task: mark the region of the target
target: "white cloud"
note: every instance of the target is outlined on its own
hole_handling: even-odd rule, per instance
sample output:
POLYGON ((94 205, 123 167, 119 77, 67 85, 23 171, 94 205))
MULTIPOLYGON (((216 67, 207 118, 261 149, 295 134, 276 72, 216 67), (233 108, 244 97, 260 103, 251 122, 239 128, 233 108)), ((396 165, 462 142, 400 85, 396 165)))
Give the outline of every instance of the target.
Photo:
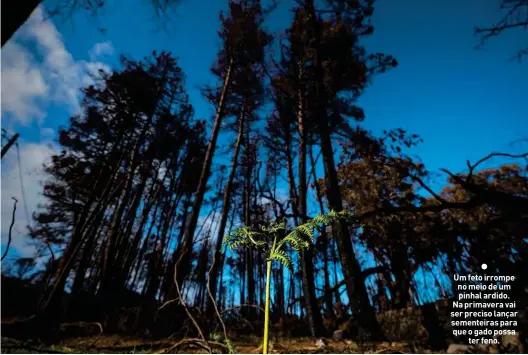
POLYGON ((41 100, 47 96, 49 89, 48 85, 45 83, 43 74, 41 70, 33 65, 33 59, 30 53, 22 46, 16 42, 10 41, 5 46, 2 52, 1 60, 2 64, 2 82, 1 91, 2 99, 1 103, 3 112, 8 112, 17 117, 21 124, 28 125, 33 118, 42 119, 45 114, 39 104, 41 100))
POLYGON ((14 225, 12 235, 12 248, 16 249, 19 253, 25 256, 34 254, 35 250, 33 246, 27 244, 27 228, 28 220, 32 223, 31 218, 32 214, 37 210, 37 206, 45 202, 45 198, 42 195, 42 183, 46 178, 42 168, 43 164, 49 162, 51 155, 58 152, 58 148, 50 142, 34 143, 28 143, 20 140, 20 158, 22 170, 23 183, 25 195, 25 199, 28 215, 26 215, 26 211, 19 173, 17 151, 14 145, 6 155, 2 161, 1 192, 1 223, 2 245, 6 244, 12 217, 13 203, 12 197, 15 197, 18 201, 14 225))
POLYGON ((1 226, 2 246, 5 246, 12 216, 13 203, 12 196, 18 200, 16 215, 12 236, 12 247, 25 256, 32 255, 35 251, 34 247, 28 244, 27 231, 26 227, 38 205, 46 202, 42 195, 43 187, 41 181, 47 179, 42 167, 59 148, 51 142, 56 133, 52 122, 44 123, 49 104, 57 104, 68 110, 70 114, 78 112, 80 95, 79 88, 94 84, 93 76, 98 76, 99 70, 110 72, 111 68, 99 58, 113 55, 113 45, 109 42, 96 43, 89 52, 89 60, 76 59, 67 49, 62 36, 52 22, 46 18, 43 8, 38 6, 20 30, 2 49, 1 63, 2 79, 1 104, 2 122, 7 128, 21 132, 20 128, 9 128, 16 125, 29 126, 36 122, 40 130, 40 142, 36 143, 19 140, 23 182, 25 194, 25 204, 22 192, 18 164, 17 149, 15 145, 2 160, 1 189, 1 226))
POLYGON ((95 85, 95 81, 94 78, 99 78, 99 71, 102 70, 108 73, 112 70, 109 66, 101 62, 89 62, 81 61, 80 64, 84 70, 84 75, 82 76, 81 85, 82 87, 86 87, 91 85, 95 85))
POLYGON ((95 44, 90 52, 90 58, 93 62, 94 61, 104 56, 112 56, 114 53, 114 48, 111 42, 109 41, 105 41, 103 42, 97 43, 95 44))
POLYGON ((91 61, 75 60, 72 55, 66 48, 62 36, 52 22, 45 18, 43 9, 40 5, 34 11, 18 33, 2 48, 2 113, 10 113, 10 118, 23 125, 29 125, 36 119, 40 124, 45 116, 46 106, 50 103, 65 105, 72 114, 78 112, 79 106, 80 87, 94 83, 91 75, 97 75, 99 69, 110 71, 109 66, 100 61, 95 57, 103 55, 110 55, 114 52, 111 43, 107 42, 97 43, 90 52, 91 61), (32 44, 36 48, 34 56, 27 46, 32 44))

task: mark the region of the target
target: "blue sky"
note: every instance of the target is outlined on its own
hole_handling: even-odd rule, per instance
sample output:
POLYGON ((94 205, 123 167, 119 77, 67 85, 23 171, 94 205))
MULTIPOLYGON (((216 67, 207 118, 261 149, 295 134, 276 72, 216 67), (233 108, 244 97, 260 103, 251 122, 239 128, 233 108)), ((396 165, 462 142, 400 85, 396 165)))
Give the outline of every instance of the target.
MULTIPOLYGON (((490 25, 499 18, 498 0, 433 0, 427 1, 405 0, 377 0, 373 21, 376 33, 364 41, 369 51, 391 54, 399 61, 399 67, 377 77, 359 101, 366 113, 365 126, 375 132, 400 127, 422 136, 424 143, 410 152, 419 156, 431 171, 446 168, 458 172, 464 171, 467 159, 474 161, 493 151, 519 152, 527 146, 510 143, 527 137, 526 98, 528 75, 527 63, 510 61, 510 57, 526 45, 526 31, 511 32, 491 41, 480 51, 474 49, 479 40, 473 36, 473 27, 490 25)), ((200 97, 199 86, 216 83, 209 71, 220 45, 217 30, 219 26, 218 12, 227 8, 227 0, 213 0, 205 2, 183 0, 170 15, 170 19, 162 29, 147 1, 131 0, 115 0, 96 18, 84 12, 77 13, 70 19, 55 18, 52 22, 41 22, 42 11, 33 14, 32 18, 2 50, 2 127, 21 134, 20 151, 28 211, 32 212, 40 201, 40 166, 57 147, 53 142, 57 131, 78 108, 77 89, 90 81, 85 72, 117 66, 120 53, 138 59, 154 51, 170 51, 179 58, 179 62, 187 76, 187 87, 198 118, 211 118, 214 108, 200 97)), ((2 162, 2 237, 6 234, 11 216, 12 196, 21 199, 16 151, 14 147, 2 162)), ((293 1, 280 1, 278 9, 270 15, 266 25, 270 30, 280 32, 287 26, 293 1)), ((20 203, 13 237, 17 249, 26 251, 22 238, 27 218, 20 203)), ((431 183, 437 190, 445 180, 442 176, 431 183)))

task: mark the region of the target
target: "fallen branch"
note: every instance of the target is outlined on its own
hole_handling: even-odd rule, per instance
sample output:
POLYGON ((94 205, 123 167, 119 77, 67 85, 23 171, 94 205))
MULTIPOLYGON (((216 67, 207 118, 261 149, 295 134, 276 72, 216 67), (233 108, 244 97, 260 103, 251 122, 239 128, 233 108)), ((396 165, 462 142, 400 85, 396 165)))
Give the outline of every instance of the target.
POLYGON ((184 254, 183 252, 175 264, 174 277, 174 281, 178 295, 178 299, 179 299, 185 311, 190 319, 197 330, 203 342, 202 346, 210 353, 213 353, 200 327, 195 319, 192 315, 187 306, 182 296, 180 288, 177 279, 177 275, 178 267, 184 254))
POLYGON ((85 353, 99 340, 103 333, 103 328, 101 324, 97 322, 93 323, 99 326, 100 332, 98 336, 80 353, 85 353))
POLYGON ((207 290, 210 300, 214 306, 215 312, 219 320, 223 330, 224 336, 224 340, 227 346, 228 352, 231 353, 236 353, 233 345, 229 338, 228 339, 227 330, 225 324, 218 309, 216 301, 215 301, 210 288, 210 283, 211 273, 213 268, 215 264, 216 253, 213 253, 213 259, 210 267, 208 271, 207 280, 207 290))
POLYGON ((158 309, 156 313, 157 313, 165 307, 170 304, 179 300, 177 297, 176 299, 172 299, 167 301, 160 307, 158 309))
POLYGON ((169 348, 163 350, 157 353, 164 354, 170 353, 179 347, 186 345, 194 345, 198 347, 208 351, 209 353, 213 353, 212 352, 210 345, 214 345, 220 347, 224 349, 228 349, 229 348, 225 345, 221 343, 213 341, 207 341, 200 339, 196 338, 193 338, 189 339, 183 339, 178 342, 169 348))
POLYGON ((403 352, 390 348, 385 348, 380 350, 376 352, 374 353, 376 354, 404 354, 403 352))
POLYGON ((7 255, 12 239, 12 230, 15 220, 15 216, 16 208, 18 200, 14 197, 11 198, 15 201, 14 204, 12 215, 12 220, 9 229, 7 246, 3 256, 2 256, 0 261, 3 261, 7 255))
POLYGON ((17 350, 22 351, 22 353, 28 352, 29 351, 37 353, 52 354, 66 354, 66 352, 62 352, 54 350, 49 349, 49 348, 45 349, 41 349, 36 347, 24 345, 25 344, 20 344, 22 345, 2 345, 2 350, 7 353, 11 352, 8 350, 12 350, 15 353, 13 350, 17 350))

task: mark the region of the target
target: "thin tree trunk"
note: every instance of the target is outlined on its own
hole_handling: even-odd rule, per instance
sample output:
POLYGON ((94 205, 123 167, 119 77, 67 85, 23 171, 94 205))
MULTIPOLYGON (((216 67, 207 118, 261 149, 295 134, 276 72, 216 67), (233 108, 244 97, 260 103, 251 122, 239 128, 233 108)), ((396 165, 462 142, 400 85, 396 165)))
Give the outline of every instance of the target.
POLYGON ((185 230, 183 243, 180 255, 176 282, 181 286, 183 281, 190 271, 190 266, 192 246, 194 239, 194 235, 204 197, 208 179, 209 179, 211 167, 222 120, 224 115, 224 108, 229 86, 231 83, 231 75, 235 60, 231 57, 224 81, 219 101, 217 106, 216 115, 210 140, 207 148, 197 189, 193 203, 191 213, 187 222, 185 230))
MULTIPOLYGON (((148 194, 149 197, 145 204, 141 213, 141 218, 140 223, 137 230, 134 235, 133 241, 126 254, 123 264, 123 274, 122 278, 125 282, 125 286, 129 278, 133 264, 136 260, 137 257, 140 250, 140 247, 139 247, 146 223, 155 201, 159 195, 161 188, 162 184, 158 182, 153 182, 148 194), (159 187, 154 191, 155 186, 159 187)), ((125 233, 128 234, 132 232, 127 230, 125 233)), ((166 174, 165 175, 161 181, 164 181, 166 174)))
POLYGON ((176 297, 175 292, 175 287, 173 278, 174 268, 176 264, 178 256, 180 255, 180 250, 182 245, 182 241, 185 231, 186 221, 189 214, 189 208, 191 205, 191 197, 189 193, 185 199, 183 204, 183 208, 182 223, 180 228, 177 246, 175 251, 170 262, 167 270, 168 272, 165 278, 164 293, 164 300, 166 301, 174 299, 176 297))
MULTIPOLYGON (((217 237, 215 243, 214 258, 209 281, 212 296, 216 295, 217 283, 217 279, 222 260, 221 249, 227 221, 229 215, 232 189, 238 163, 238 158, 240 150, 242 138, 244 130, 244 125, 246 104, 244 101, 239 119, 239 124, 237 138, 234 149, 229 176, 224 191, 222 209, 217 237)), ((207 313, 210 317, 214 309, 212 302, 208 302, 207 313)))
POLYGON ((75 224, 71 237, 64 251, 61 263, 57 266, 53 285, 49 292, 42 297, 39 303, 38 310, 38 318, 40 318, 45 322, 57 323, 60 322, 60 313, 62 296, 66 282, 74 262, 74 259, 80 249, 80 245, 85 238, 84 230, 86 226, 94 227, 89 222, 95 217, 97 218, 103 215, 105 210, 102 206, 106 206, 108 202, 112 200, 120 189, 120 183, 111 192, 112 183, 117 173, 117 167, 114 167, 112 175, 107 183, 100 200, 96 204, 94 208, 90 211, 90 207, 95 201, 97 197, 93 193, 89 201, 85 206, 79 220, 84 222, 75 224))
MULTIPOLYGON (((408 256, 403 249, 401 251, 399 247, 395 247, 390 258, 391 268, 393 275, 394 273, 395 280, 393 284, 393 289, 396 293, 393 293, 392 302, 394 308, 397 309, 406 308, 410 300, 410 296, 409 292, 410 286, 410 279, 408 276, 409 269, 408 256)), ((391 282, 391 279, 386 281, 391 282)))
MULTIPOLYGON (((303 288, 306 311, 311 334, 314 337, 323 335, 325 331, 319 306, 317 302, 315 291, 315 284, 313 262, 313 246, 310 246, 301 253, 302 278, 303 280, 302 284, 303 288)), ((305 121, 303 102, 304 104, 302 90, 299 86, 298 92, 298 110, 297 114, 299 135, 299 168, 298 177, 299 181, 298 200, 298 210, 301 223, 307 223, 307 134, 305 125, 305 121)), ((301 79, 301 73, 298 78, 301 79)), ((300 87, 301 81, 299 80, 300 87)))
MULTIPOLYGON (((326 95, 324 81, 324 74, 321 61, 319 60, 321 51, 319 47, 321 31, 319 21, 316 16, 313 0, 305 0, 305 7, 309 15, 315 35, 314 45, 315 53, 315 87, 317 102, 316 112, 319 124, 318 128, 321 140, 321 147, 324 161, 326 188, 327 199, 331 209, 337 212, 343 211, 343 207, 334 160, 334 155, 328 123, 326 107, 326 95)), ((365 284, 361 274, 361 268, 354 252, 348 225, 344 222, 338 223, 337 244, 344 278, 352 280, 346 284, 350 307, 360 326, 367 330, 376 340, 385 338, 376 317, 374 308, 371 306, 365 284)))
MULTIPOLYGON (((320 237, 323 241, 323 266, 325 271, 324 274, 325 288, 326 290, 330 289, 330 274, 328 262, 329 243, 329 239, 327 231, 325 225, 321 229, 321 233, 320 237)), ((316 171, 316 162, 313 156, 313 147, 310 148, 309 154, 311 166, 311 171, 316 190, 317 198, 321 214, 325 214, 325 210, 322 196, 318 182, 316 171)), ((332 295, 325 292, 324 295, 324 299, 327 310, 327 314, 332 318, 336 317, 333 310, 332 295)), ((336 293, 336 304, 339 297, 339 292, 337 289, 336 293)), ((337 279, 337 273, 336 275, 336 281, 337 279)))
MULTIPOLYGON (((99 291, 102 298, 108 300, 105 304, 106 311, 110 311, 114 308, 116 304, 113 300, 118 300, 120 295, 115 294, 119 292, 117 276, 120 272, 116 269, 120 267, 116 264, 117 244, 117 240, 120 226, 122 222, 122 217, 131 195, 136 167, 136 159, 139 146, 139 141, 137 141, 131 153, 130 160, 130 165, 125 187, 114 211, 106 244, 102 269, 101 282, 99 291)), ((109 322, 111 327, 117 325, 115 317, 109 322)))
POLYGON ((295 187, 295 180, 293 170, 293 163, 291 145, 291 138, 288 132, 285 139, 286 146, 285 146, 287 165, 288 181, 289 187, 290 199, 292 207, 292 211, 294 216, 294 221, 296 225, 299 225, 299 221, 298 218, 299 214, 298 205, 298 198, 297 193, 295 187))
MULTIPOLYGON (((219 303, 223 308, 225 305, 225 300, 226 298, 223 291, 224 290, 223 285, 223 277, 225 269, 224 265, 225 263, 225 256, 223 253, 219 253, 221 258, 220 263, 218 267, 220 270, 219 293, 218 291, 217 294, 212 293, 214 298, 219 300, 218 301, 218 305, 219 303)), ((234 221, 236 214, 236 208, 231 214, 231 216, 230 225, 228 230, 229 232, 232 228, 234 223, 234 221)))
MULTIPOLYGON (((253 189, 251 176, 252 172, 253 156, 249 138, 249 125, 246 125, 246 159, 245 163, 246 175, 244 201, 244 222, 247 227, 251 226, 251 211, 251 193, 253 189)), ((254 258, 253 249, 247 247, 246 252, 246 259, 247 265, 246 269, 247 277, 247 298, 249 304, 254 305, 255 303, 255 290, 254 267, 254 258)), ((247 318, 251 321, 255 319, 256 312, 253 307, 247 308, 248 314, 247 318)))

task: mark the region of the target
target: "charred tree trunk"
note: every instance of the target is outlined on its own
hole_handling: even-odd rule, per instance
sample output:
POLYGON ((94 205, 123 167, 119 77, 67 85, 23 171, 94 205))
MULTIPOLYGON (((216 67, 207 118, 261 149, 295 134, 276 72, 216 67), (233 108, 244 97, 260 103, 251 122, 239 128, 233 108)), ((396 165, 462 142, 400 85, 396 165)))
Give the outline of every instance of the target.
POLYGON ((191 195, 187 195, 183 203, 183 207, 182 222, 179 233, 178 241, 176 249, 169 264, 167 268, 167 273, 165 277, 164 292, 164 297, 165 301, 171 300, 176 297, 176 291, 173 278, 175 265, 180 254, 179 250, 180 250, 185 230, 186 221, 189 213, 189 208, 192 205, 191 200, 191 195))
MULTIPOLYGON (((393 308, 397 309, 406 308, 411 300, 409 292, 410 288, 409 268, 408 257, 407 253, 397 247, 393 251, 390 260, 392 273, 394 274, 395 280, 392 286, 394 293, 392 299, 393 308)), ((392 280, 388 280, 389 283, 392 280)))
MULTIPOLYGON (((323 263, 325 272, 324 273, 325 289, 328 290, 331 288, 330 283, 330 274, 328 261, 329 243, 328 235, 325 225, 321 229, 321 233, 320 238, 322 238, 323 244, 322 248, 323 250, 323 263)), ((313 149, 310 149, 309 153, 311 166, 311 171, 313 179, 315 186, 317 198, 321 214, 325 214, 325 210, 322 196, 316 173, 316 162, 313 156, 313 149)), ((324 294, 324 299, 325 305, 327 309, 327 314, 332 318, 336 318, 333 310, 332 295, 326 292, 324 294)), ((340 291, 336 290, 336 304, 339 300, 339 292, 340 291)))
MULTIPOLYGON (((216 239, 213 263, 210 275, 209 282, 211 293, 216 298, 217 282, 218 274, 222 264, 221 248, 230 209, 231 195, 234 180, 238 163, 238 159, 244 130, 244 119, 246 107, 246 104, 244 103, 240 114, 238 132, 233 154, 229 176, 224 191, 222 209, 218 232, 216 239)), ((211 317, 213 310, 213 304, 209 300, 207 308, 207 314, 211 317)))
MULTIPOLYGON (((311 334, 314 337, 323 335, 325 331, 319 306, 316 298, 313 262, 313 245, 301 252, 302 278, 303 291, 307 316, 311 334)), ((297 114, 299 135, 299 168, 298 177, 299 181, 298 200, 298 211, 300 215, 300 223, 307 223, 307 134, 304 114, 303 99, 302 91, 299 87, 298 94, 298 110, 297 114)))
POLYGON ((204 197, 208 179, 209 179, 211 167, 222 120, 224 116, 224 109, 229 87, 231 83, 231 74, 233 70, 234 63, 234 59, 231 57, 224 80, 222 89, 216 111, 216 115, 210 140, 207 149, 199 181, 197 190, 194 197, 192 208, 185 230, 183 244, 181 248, 181 253, 176 282, 181 286, 183 281, 190 271, 190 265, 192 246, 194 239, 194 234, 204 197))
POLYGON ((57 266, 53 284, 49 291, 44 294, 39 303, 37 314, 39 319, 46 323, 56 324, 60 321, 62 297, 66 282, 74 263, 75 258, 85 237, 85 228, 88 226, 92 227, 93 225, 89 224, 95 218, 101 218, 108 204, 120 190, 121 183, 113 186, 118 170, 117 166, 112 168, 110 177, 106 184, 99 201, 95 202, 97 198, 95 192, 84 207, 73 228, 72 235, 67 244, 60 262, 57 266))
MULTIPOLYGON (((148 193, 149 197, 145 204, 141 213, 141 220, 132 242, 125 257, 124 256, 122 279, 126 282, 130 275, 132 267, 141 249, 140 247, 141 237, 143 236, 144 230, 146 224, 151 210, 161 190, 162 182, 165 180, 166 172, 160 183, 153 181, 151 185, 152 185, 148 193), (154 190, 157 185, 156 192, 154 190)), ((130 230, 125 231, 125 236, 131 233, 133 224, 130 224, 130 230)), ((138 191, 136 197, 140 196, 138 191)))
MULTIPOLYGON (((243 216, 244 224, 249 227, 252 226, 252 207, 251 200, 253 188, 252 183, 252 174, 254 163, 253 147, 251 146, 250 139, 250 132, 249 125, 246 125, 245 130, 245 140, 244 173, 243 209, 243 216)), ((256 298, 255 300, 254 256, 253 251, 250 247, 245 250, 245 268, 247 280, 247 303, 255 306, 256 298)), ((251 321, 255 320, 256 311, 252 306, 247 309, 247 319, 251 321)))
MULTIPOLYGON (((384 337, 375 315, 375 311, 370 303, 366 287, 363 279, 361 276, 361 268, 354 253, 348 226, 345 222, 340 222, 337 227, 336 239, 344 278, 350 280, 347 284, 347 293, 349 298, 350 306, 355 317, 361 326, 371 334, 374 339, 383 339, 384 337)), ((341 196, 338 183, 330 137, 325 123, 320 129, 325 169, 327 198, 331 209, 337 212, 343 211, 341 196)))
MULTIPOLYGON (((224 308, 225 306, 225 301, 227 297, 224 294, 223 281, 223 277, 225 269, 224 267, 225 259, 225 255, 222 253, 220 253, 221 258, 218 267, 220 271, 219 292, 216 294, 213 293, 213 297, 215 297, 215 299, 218 299, 218 303, 219 307, 224 308)), ((229 227, 229 231, 232 229, 237 210, 236 212, 236 208, 231 214, 231 218, 229 227)))
MULTIPOLYGON (((319 124, 318 128, 320 137, 324 164, 327 199, 331 209, 337 212, 343 211, 341 193, 339 187, 328 121, 327 108, 327 101, 324 82, 324 74, 320 57, 320 25, 316 15, 313 0, 305 0, 305 7, 309 15, 315 35, 314 43, 315 59, 314 68, 315 82, 316 112, 319 124)), ((371 306, 365 284, 361 274, 361 269, 354 252, 348 225, 344 222, 338 223, 337 244, 344 278, 350 280, 347 284, 347 292, 352 311, 360 326, 375 339, 381 339, 385 338, 376 317, 374 308, 371 306)))

